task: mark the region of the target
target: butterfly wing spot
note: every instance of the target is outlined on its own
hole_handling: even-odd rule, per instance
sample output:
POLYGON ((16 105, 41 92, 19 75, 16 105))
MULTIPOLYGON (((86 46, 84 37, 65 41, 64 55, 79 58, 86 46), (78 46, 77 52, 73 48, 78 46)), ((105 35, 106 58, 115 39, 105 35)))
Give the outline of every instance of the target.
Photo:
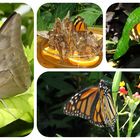
POLYGON ((75 111, 75 107, 73 105, 72 110, 73 111, 75 111))
POLYGON ((66 106, 64 106, 64 107, 64 111, 66 111, 67 113, 66 106))
POLYGON ((77 93, 72 97, 79 96, 81 95, 79 94, 78 96, 78 93, 77 93))
POLYGON ((77 100, 78 97, 76 95, 74 99, 77 100))
POLYGON ((90 116, 85 115, 85 119, 90 120, 90 116))
POLYGON ((83 113, 81 117, 84 118, 85 116, 83 113))
POLYGON ((74 98, 74 96, 72 96, 71 99, 72 101, 74 98))
POLYGON ((76 99, 75 102, 76 103, 79 101, 76 99))
POLYGON ((73 105, 74 104, 73 100, 70 100, 70 104, 73 105))
POLYGON ((73 112, 69 115, 74 116, 74 113, 73 112))
POLYGON ((78 118, 79 114, 78 113, 75 114, 78 118))

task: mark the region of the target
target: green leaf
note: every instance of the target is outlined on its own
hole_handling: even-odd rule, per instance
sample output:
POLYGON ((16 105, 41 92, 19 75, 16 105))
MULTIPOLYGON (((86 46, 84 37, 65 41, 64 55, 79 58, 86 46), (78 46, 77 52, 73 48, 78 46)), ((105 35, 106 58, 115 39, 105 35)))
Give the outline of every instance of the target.
POLYGON ((0 128, 0 136, 2 137, 3 136, 10 137, 14 136, 12 137, 26 136, 32 132, 33 127, 33 123, 28 123, 22 120, 19 119, 15 121, 8 125, 4 127, 0 128))
POLYGON ((33 119, 35 118, 33 118, 34 114, 34 111, 32 109, 31 111, 24 114, 20 119, 28 123, 33 123, 33 119))
POLYGON ((58 17, 62 19, 67 15, 68 11, 74 9, 74 7, 77 5, 73 3, 60 3, 62 4, 57 5, 59 4, 55 5, 57 8, 55 14, 54 12, 55 18, 59 18, 58 17))
POLYGON ((90 27, 94 25, 92 24, 96 24, 97 19, 102 15, 102 12, 99 6, 95 5, 91 5, 93 6, 85 8, 82 10, 81 11, 78 15, 84 18, 85 23, 90 27))
POLYGON ((123 29, 122 35, 118 43, 116 51, 113 57, 114 57, 115 60, 119 58, 126 53, 129 48, 129 43, 130 37, 129 39, 130 32, 135 25, 139 23, 140 23, 140 7, 138 8, 137 8, 133 11, 132 12, 127 19, 126 23, 123 29))
POLYGON ((17 5, 11 3, 11 4, 4 3, 2 4, 1 2, 0 6, 0 10, 6 13, 10 11, 12 11, 16 8, 15 7, 19 6, 19 4, 17 5))
POLYGON ((100 81, 103 76, 103 73, 95 72, 91 72, 88 77, 87 80, 93 82, 91 83, 99 82, 99 79, 100 81))
POLYGON ((102 12, 95 12, 89 11, 85 11, 83 12, 79 14, 77 14, 85 19, 86 20, 84 20, 86 24, 90 27, 94 25, 92 24, 95 24, 97 19, 99 18, 102 12))
POLYGON ((49 29, 47 28, 51 22, 52 18, 52 16, 53 16, 51 12, 47 11, 43 11, 41 14, 40 10, 38 10, 37 17, 37 28, 39 31, 49 29))
POLYGON ((117 71, 114 76, 113 80, 112 89, 112 93, 114 104, 116 105, 117 96, 118 92, 121 79, 122 73, 121 71, 117 71))
POLYGON ((2 26, 3 22, 1 20, 0 23, 0 28, 2 26))
POLYGON ((29 46, 23 47, 24 51, 25 54, 28 62, 29 62, 31 71, 32 71, 32 76, 34 76, 34 45, 33 40, 30 48, 29 46))
POLYGON ((25 125, 26 129, 22 129, 14 132, 7 137, 13 137, 26 136, 32 132, 33 128, 31 127, 32 128, 27 128, 27 125, 25 125))
MULTIPOLYGON (((33 85, 35 84, 32 84, 32 85, 26 92, 16 96, 8 98, 1 100, 0 105, 0 128, 5 126, 18 119, 23 117, 24 114, 28 112, 32 112, 34 107, 33 106, 33 85)), ((32 117, 33 119, 33 116, 32 117)))
POLYGON ((32 40, 32 42, 31 49, 29 46, 23 47, 24 49, 24 51, 26 55, 28 62, 32 61, 34 57, 34 52, 33 54, 34 50, 34 44, 32 40))
POLYGON ((126 83, 126 86, 128 91, 128 95, 131 97, 132 97, 132 93, 133 93, 128 83, 126 83))
POLYGON ((65 90, 63 89, 69 90, 73 89, 73 86, 72 85, 67 83, 61 79, 58 79, 48 78, 48 81, 45 82, 50 86, 54 87, 54 88, 62 90, 61 89, 65 90))

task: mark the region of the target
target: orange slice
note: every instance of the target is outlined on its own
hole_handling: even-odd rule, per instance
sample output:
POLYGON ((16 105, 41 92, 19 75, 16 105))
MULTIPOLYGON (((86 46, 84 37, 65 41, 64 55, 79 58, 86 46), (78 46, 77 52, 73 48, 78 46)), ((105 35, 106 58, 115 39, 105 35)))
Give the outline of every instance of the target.
POLYGON ((75 65, 79 67, 90 67, 96 65, 100 60, 100 56, 95 56, 95 57, 89 60, 83 60, 79 58, 69 58, 69 62, 73 65, 75 65))
POLYGON ((58 55, 58 51, 50 48, 48 47, 49 48, 44 48, 41 53, 44 58, 51 57, 57 60, 60 60, 60 57, 58 55))

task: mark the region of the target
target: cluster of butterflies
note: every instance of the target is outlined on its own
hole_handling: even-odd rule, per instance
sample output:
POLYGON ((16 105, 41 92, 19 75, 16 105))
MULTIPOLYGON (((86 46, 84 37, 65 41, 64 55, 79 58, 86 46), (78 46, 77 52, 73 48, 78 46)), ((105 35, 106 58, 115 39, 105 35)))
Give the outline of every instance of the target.
POLYGON ((99 85, 97 86, 93 86, 86 88, 73 96, 71 98, 64 106, 64 112, 66 115, 75 116, 76 116, 89 120, 89 122, 96 125, 100 127, 110 127, 113 132, 114 130, 114 126, 116 119, 117 114, 110 94, 110 90, 107 84, 104 80, 100 80, 99 85))

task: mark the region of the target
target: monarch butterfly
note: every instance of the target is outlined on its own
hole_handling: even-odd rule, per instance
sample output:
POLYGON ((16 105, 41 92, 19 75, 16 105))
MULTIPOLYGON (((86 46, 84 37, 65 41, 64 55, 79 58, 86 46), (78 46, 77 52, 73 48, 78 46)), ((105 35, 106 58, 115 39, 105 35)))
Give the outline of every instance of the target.
POLYGON ((136 24, 132 29, 130 34, 130 38, 131 40, 135 40, 135 41, 139 42, 140 38, 140 23, 136 24))
POLYGON ((75 94, 64 106, 64 112, 66 115, 75 116, 76 116, 89 120, 89 122, 96 125, 100 127, 110 127, 114 132, 114 126, 116 119, 116 113, 115 109, 113 105, 112 99, 110 95, 110 90, 104 80, 100 80, 99 85, 97 86, 93 86, 86 88, 78 93, 75 94))
POLYGON ((76 31, 86 31, 87 29, 87 25, 85 23, 83 18, 79 16, 77 16, 74 21, 74 26, 76 31))

